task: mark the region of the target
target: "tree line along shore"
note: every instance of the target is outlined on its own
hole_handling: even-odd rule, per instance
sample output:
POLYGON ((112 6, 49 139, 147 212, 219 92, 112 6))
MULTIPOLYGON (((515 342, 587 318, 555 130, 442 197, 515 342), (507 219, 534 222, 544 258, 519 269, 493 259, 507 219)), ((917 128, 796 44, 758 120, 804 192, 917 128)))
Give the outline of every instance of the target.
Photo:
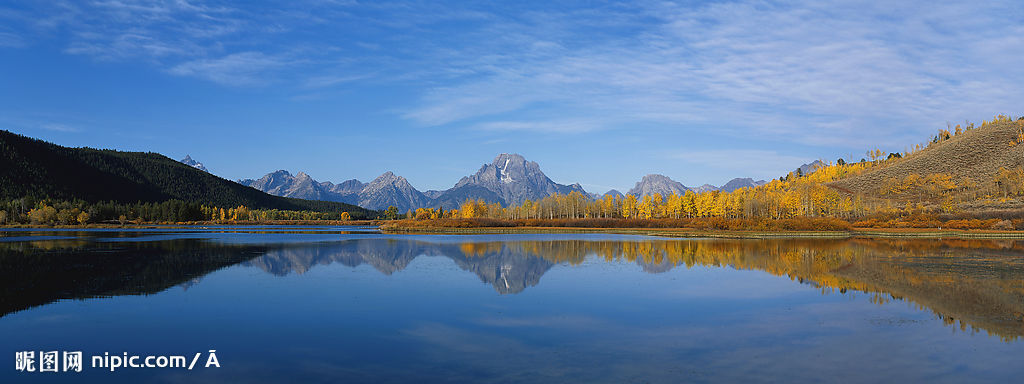
POLYGON ((455 207, 420 208, 402 213, 394 206, 379 212, 345 204, 280 198, 229 182, 156 155, 66 148, 10 134, 0 135, 9 147, 24 150, 5 153, 13 167, 2 183, 5 198, 0 199, 0 225, 50 226, 203 223, 207 224, 262 223, 348 223, 354 220, 379 220, 384 229, 410 231, 462 228, 678 228, 705 231, 848 231, 859 229, 990 231, 1010 232, 1024 230, 1024 144, 1024 119, 1001 115, 977 125, 966 123, 939 130, 930 140, 901 152, 867 151, 864 158, 817 162, 817 166, 806 172, 798 169, 763 185, 726 191, 592 197, 576 191, 509 206, 470 199, 455 207), (96 201, 103 191, 90 182, 79 183, 90 188, 92 199, 80 198, 67 185, 46 183, 39 187, 13 181, 36 180, 35 174, 64 172, 71 166, 91 165, 98 174, 115 175, 123 185, 144 185, 155 196, 185 196, 157 201, 96 201), (143 179, 163 181, 169 173, 173 181, 147 184, 130 180, 135 168, 154 169, 143 179), (72 160, 33 159, 39 150, 72 160), (218 202, 203 202, 228 195, 236 197, 218 202))
POLYGON ((689 228, 702 230, 825 231, 846 231, 856 228, 1013 231, 1024 230, 1024 144, 1024 117, 1015 119, 1005 114, 976 126, 971 123, 958 124, 938 131, 928 142, 908 147, 906 151, 889 153, 876 149, 868 151, 859 161, 840 158, 835 161, 819 161, 816 167, 805 173, 799 169, 763 185, 733 190, 621 196, 607 195, 594 199, 580 193, 558 194, 508 207, 477 200, 467 200, 456 209, 422 208, 406 213, 406 221, 388 225, 394 229, 501 227, 677 228, 689 228))

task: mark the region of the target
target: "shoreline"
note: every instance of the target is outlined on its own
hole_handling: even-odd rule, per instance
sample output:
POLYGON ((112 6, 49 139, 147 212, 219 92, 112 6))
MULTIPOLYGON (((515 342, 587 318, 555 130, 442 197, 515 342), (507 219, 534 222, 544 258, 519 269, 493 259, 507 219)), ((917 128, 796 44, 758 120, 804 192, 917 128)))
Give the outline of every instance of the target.
POLYGON ((292 226, 297 227, 320 226, 379 226, 381 222, 374 220, 332 221, 291 221, 283 220, 268 222, 250 222, 246 221, 230 222, 157 222, 127 223, 123 225, 115 223, 93 223, 82 225, 43 225, 21 224, 6 224, 0 225, 0 230, 7 229, 116 229, 122 228, 127 229, 152 228, 175 228, 203 226, 222 226, 226 227, 239 226, 292 226))
POLYGON ((772 239, 787 238, 802 239, 811 238, 834 239, 873 238, 911 238, 934 239, 954 238, 973 239, 1010 240, 1024 239, 1024 231, 962 230, 892 229, 859 228, 843 231, 755 231, 733 230, 705 230, 682 228, 598 228, 576 227, 476 227, 464 228, 446 227, 386 228, 382 227, 381 232, 387 234, 434 234, 441 235, 464 234, 497 234, 598 233, 636 235, 676 238, 772 239))
POLYGON ((594 234, 598 233, 683 238, 758 239, 809 239, 813 238, 826 239, 852 239, 856 238, 877 239, 900 238, 941 239, 949 238, 1004 240, 1024 240, 1024 231, 923 229, 917 228, 854 228, 850 230, 795 231, 749 230, 709 230, 686 228, 606 228, 584 227, 535 227, 525 226, 503 227, 412 227, 388 225, 387 221, 363 220, 343 222, 297 222, 291 221, 269 222, 246 222, 224 223, 209 222, 116 224, 98 223, 83 225, 67 225, 43 226, 26 224, 0 225, 0 230, 9 229, 37 229, 42 230, 65 229, 168 229, 201 226, 222 226, 226 227, 239 226, 283 226, 300 227, 323 226, 377 226, 382 234, 462 235, 489 234, 594 234))

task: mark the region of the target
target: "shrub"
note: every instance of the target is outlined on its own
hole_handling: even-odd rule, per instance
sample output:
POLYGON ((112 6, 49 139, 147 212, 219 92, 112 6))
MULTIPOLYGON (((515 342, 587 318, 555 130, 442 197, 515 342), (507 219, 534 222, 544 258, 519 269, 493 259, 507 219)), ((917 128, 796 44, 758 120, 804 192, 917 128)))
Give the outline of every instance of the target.
POLYGON ((1015 228, 1014 224, 1011 221, 1007 220, 1000 220, 991 226, 990 228, 994 230, 1014 230, 1015 228))

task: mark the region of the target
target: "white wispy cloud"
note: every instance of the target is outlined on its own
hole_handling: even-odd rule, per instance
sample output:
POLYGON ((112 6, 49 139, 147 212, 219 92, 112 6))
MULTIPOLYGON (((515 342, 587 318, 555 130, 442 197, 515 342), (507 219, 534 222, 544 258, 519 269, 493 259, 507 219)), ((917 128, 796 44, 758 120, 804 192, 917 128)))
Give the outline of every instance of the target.
POLYGON ((802 164, 809 163, 817 159, 783 154, 776 151, 743 149, 739 150, 725 149, 727 150, 700 150, 669 154, 665 157, 672 160, 679 160, 697 166, 723 171, 728 175, 745 175, 760 178, 773 178, 787 173, 802 164))
POLYGON ((78 127, 65 124, 57 123, 44 123, 37 126, 40 128, 51 131, 67 133, 77 133, 82 131, 82 129, 78 127))
POLYGON ((16 34, 7 32, 0 32, 0 48, 17 48, 24 47, 25 43, 22 37, 16 34))
POLYGON ((572 120, 532 121, 490 121, 481 123, 473 126, 474 129, 489 131, 525 131, 535 133, 580 133, 598 130, 604 127, 602 123, 586 119, 576 119, 572 120))
MULTIPOLYGON (((467 73, 450 84, 433 88, 405 117, 425 125, 442 125, 470 121, 476 128, 544 126, 547 115, 534 113, 537 105, 564 109, 580 114, 615 115, 619 121, 659 123, 683 129, 713 123, 740 136, 752 132, 791 136, 793 142, 837 145, 897 138, 904 139, 909 129, 918 135, 948 120, 985 118, 995 113, 1014 110, 1024 93, 1016 84, 1024 79, 1024 73, 1011 54, 1024 48, 1022 25, 998 19, 1020 8, 1016 3, 956 4, 905 1, 897 5, 842 1, 792 3, 736 2, 697 5, 666 2, 644 3, 644 19, 621 18, 635 33, 601 36, 592 42, 585 32, 561 29, 568 14, 546 14, 535 22, 504 19, 480 35, 492 35, 506 43, 497 55, 478 55, 474 49, 443 53, 438 59, 448 64, 447 73, 467 73), (535 45, 551 40, 566 41, 547 52, 536 52, 535 45), (518 31, 519 45, 500 37, 503 31, 518 31), (514 124, 507 121, 510 113, 520 116, 514 124)), ((572 22, 596 24, 605 16, 597 13, 572 22)), ((481 41, 481 47, 499 44, 481 41)))
POLYGON ((170 0, 105 0, 84 2, 59 1, 33 4, 31 9, 6 12, 8 18, 21 24, 38 39, 65 32, 67 44, 62 50, 67 54, 88 56, 101 61, 143 61, 174 74, 189 74, 227 85, 250 84, 249 70, 235 77, 215 72, 220 68, 245 59, 265 69, 273 65, 267 58, 277 54, 260 52, 263 57, 254 56, 252 52, 260 49, 240 49, 232 46, 244 43, 246 30, 254 28, 252 17, 239 8, 209 5, 202 1, 170 0))
POLYGON ((335 86, 341 84, 349 83, 364 79, 370 78, 371 75, 364 74, 360 75, 326 75, 310 77, 304 80, 304 88, 323 88, 335 86))
POLYGON ((1012 0, 975 3, 915 1, 872 3, 850 0, 779 2, 748 0, 703 3, 660 1, 587 4, 586 8, 557 4, 394 2, 314 1, 268 7, 253 4, 174 0, 102 0, 87 2, 64 1, 30 4, 29 10, 0 9, 0 18, 25 27, 0 31, 0 47, 32 43, 23 37, 67 33, 64 52, 107 60, 142 60, 172 75, 196 77, 229 86, 278 85, 302 92, 373 81, 397 84, 413 93, 414 104, 388 106, 411 124, 429 127, 455 126, 495 133, 517 131, 574 134, 649 126, 697 134, 707 130, 736 137, 770 136, 775 140, 817 145, 848 146, 912 140, 949 120, 980 119, 1002 112, 1019 113, 1024 73, 1016 53, 1024 50, 1024 25, 1018 21, 1023 5, 1012 0))
POLYGON ((263 75, 267 72, 290 64, 289 60, 279 57, 268 56, 260 52, 240 52, 216 58, 192 60, 176 65, 168 71, 173 74, 183 76, 192 76, 206 79, 221 84, 235 86, 258 85, 265 84, 268 80, 263 75))

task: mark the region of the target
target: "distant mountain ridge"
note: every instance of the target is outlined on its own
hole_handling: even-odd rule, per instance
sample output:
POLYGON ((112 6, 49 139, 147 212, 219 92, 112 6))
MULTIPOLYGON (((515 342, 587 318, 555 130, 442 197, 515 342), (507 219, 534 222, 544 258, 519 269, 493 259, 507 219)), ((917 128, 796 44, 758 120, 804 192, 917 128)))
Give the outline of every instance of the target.
POLYGON ((767 184, 767 181, 763 180, 755 181, 751 178, 734 178, 719 188, 717 189, 726 192, 732 192, 738 189, 745 188, 750 188, 762 185, 767 184))
POLYGON ((403 211, 423 207, 429 202, 428 198, 413 187, 404 177, 398 176, 388 171, 364 186, 358 194, 358 205, 366 207, 382 207, 378 209, 384 209, 390 206, 394 206, 403 211))
POLYGON ((536 162, 528 161, 521 155, 504 153, 499 155, 489 164, 485 164, 474 174, 463 178, 451 189, 439 196, 436 200, 449 200, 444 203, 460 202, 481 191, 476 190, 472 193, 467 193, 466 186, 480 187, 494 193, 499 198, 502 205, 510 206, 520 205, 526 200, 537 200, 555 193, 566 194, 573 192, 578 192, 587 195, 586 191, 578 184, 564 185, 555 183, 544 174, 536 162))
POLYGON ((709 184, 703 184, 705 185, 691 189, 696 193, 701 193, 715 191, 719 190, 719 188, 713 185, 709 184))
POLYGON ((611 196, 615 198, 621 198, 625 196, 619 191, 615 189, 612 189, 607 192, 606 192, 600 197, 607 196, 611 196))
POLYGON ((302 172, 293 176, 288 172, 283 170, 270 173, 257 180, 250 179, 238 180, 240 184, 253 187, 273 195, 349 203, 372 209, 384 209, 392 205, 403 211, 424 207, 455 209, 467 199, 480 199, 490 203, 498 203, 505 206, 522 204, 525 200, 538 200, 555 193, 565 194, 577 192, 590 196, 579 184, 566 185, 555 183, 542 172, 536 162, 528 161, 519 154, 499 154, 490 164, 485 164, 474 174, 464 177, 449 190, 420 192, 404 178, 388 171, 373 181, 365 184, 353 179, 336 185, 329 182, 318 182, 302 172))
POLYGON ((304 199, 313 200, 346 202, 345 200, 333 198, 333 192, 320 183, 314 180, 307 174, 300 172, 295 176, 284 170, 279 170, 266 175, 258 180, 247 180, 239 183, 252 187, 273 195, 304 199))
POLYGON ((638 197, 657 194, 664 196, 670 195, 674 193, 678 195, 682 195, 691 190, 681 183, 663 175, 657 174, 648 174, 643 177, 635 186, 626 193, 626 195, 632 195, 638 197))
POLYGON ((767 181, 763 180, 754 181, 752 178, 735 178, 720 187, 709 184, 700 185, 700 187, 690 188, 666 176, 657 174, 652 174, 643 177, 626 195, 632 195, 640 197, 657 193, 664 197, 674 193, 678 195, 683 195, 687 191, 692 191, 695 193, 700 193, 717 191, 730 192, 743 188, 749 188, 767 184, 767 181))
POLYGON ((804 175, 812 173, 819 168, 825 166, 825 163, 820 160, 816 160, 812 162, 807 164, 803 164, 794 171, 797 171, 804 175))
POLYGON ((721 187, 706 184, 696 188, 690 188, 679 182, 661 174, 650 174, 645 176, 625 194, 613 189, 602 195, 588 193, 578 183, 566 185, 556 183, 546 176, 536 162, 529 161, 519 154, 501 153, 489 163, 483 164, 474 174, 463 177, 451 189, 420 192, 404 178, 388 171, 369 183, 363 183, 355 179, 336 184, 329 182, 319 182, 302 172, 293 175, 283 170, 270 173, 257 180, 247 179, 237 182, 275 195, 298 198, 342 202, 379 210, 394 206, 402 212, 422 207, 456 209, 466 200, 481 200, 506 206, 517 206, 528 200, 535 201, 556 193, 563 194, 578 192, 589 198, 596 199, 608 194, 618 197, 629 195, 640 197, 657 193, 664 197, 674 193, 681 195, 688 191, 703 192, 722 190, 727 192, 766 184, 763 180, 755 181, 751 178, 734 178, 721 187))

